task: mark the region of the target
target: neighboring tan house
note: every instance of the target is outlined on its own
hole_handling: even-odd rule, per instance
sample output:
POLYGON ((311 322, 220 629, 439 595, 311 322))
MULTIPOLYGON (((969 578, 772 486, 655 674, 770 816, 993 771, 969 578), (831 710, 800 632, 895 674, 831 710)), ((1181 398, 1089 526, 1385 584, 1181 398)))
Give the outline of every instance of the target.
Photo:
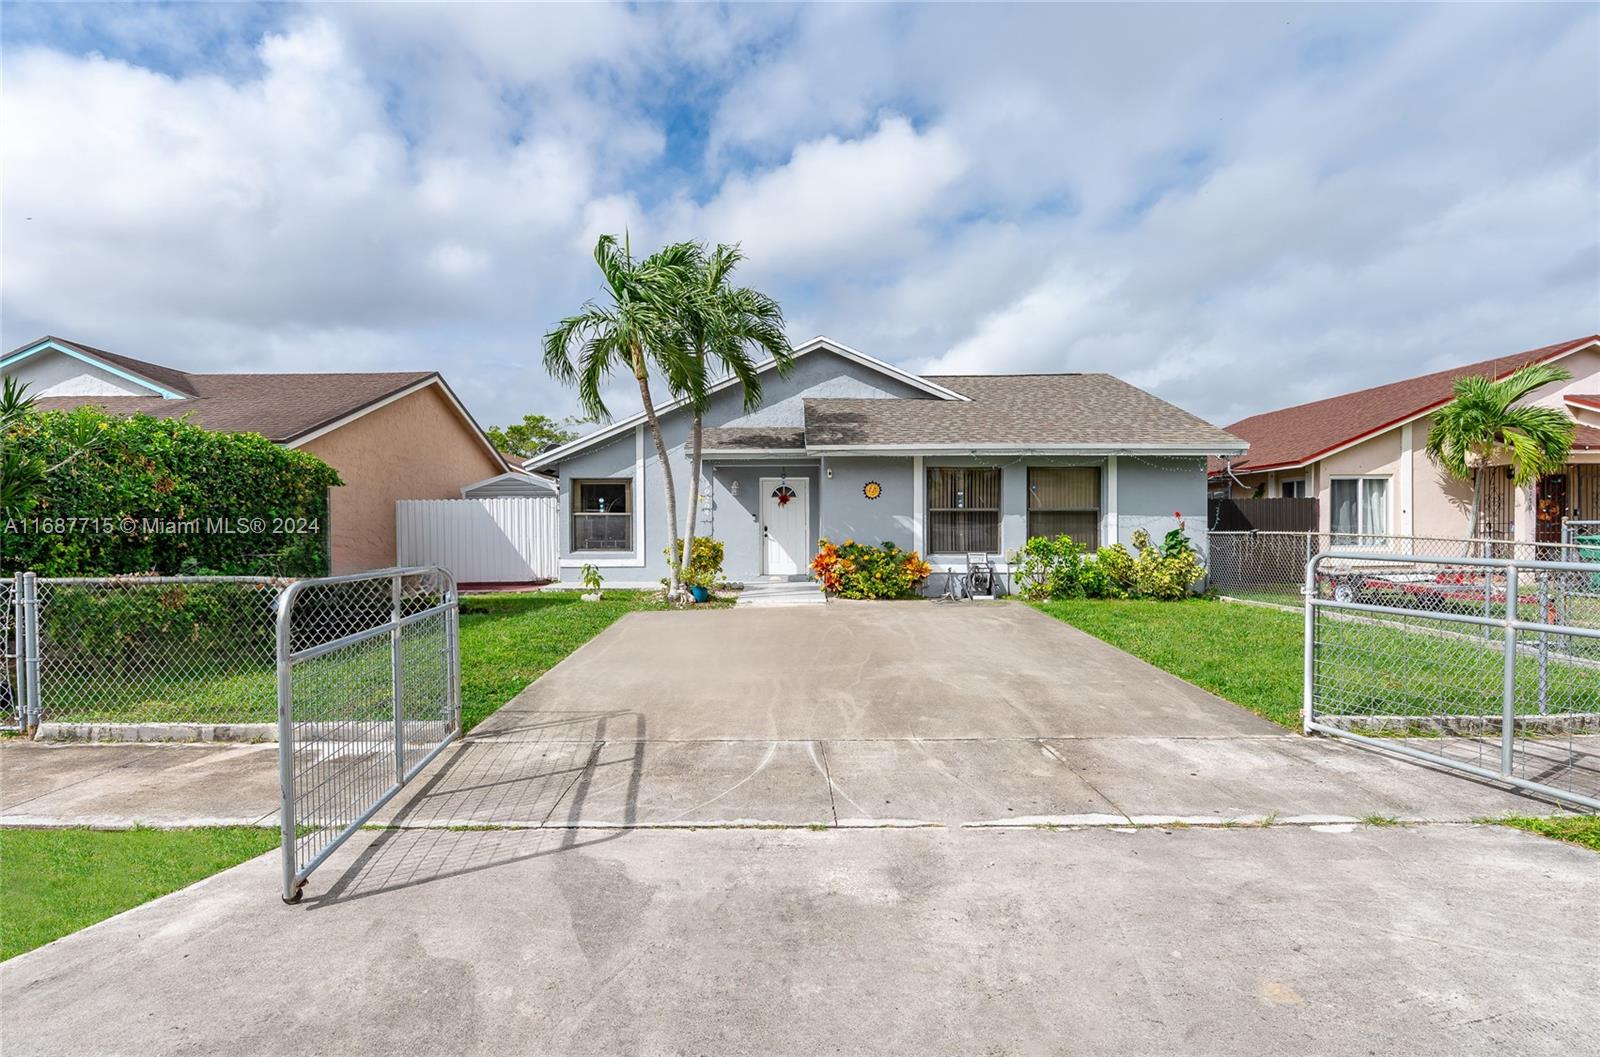
POLYGON ((114 414, 142 413, 164 418, 186 417, 196 426, 219 431, 260 433, 280 445, 313 453, 336 469, 345 483, 331 491, 329 522, 332 571, 337 574, 391 566, 396 561, 395 500, 461 497, 462 488, 508 472, 509 468, 437 372, 222 374, 190 373, 112 353, 48 335, 0 357, 0 375, 25 382, 40 409, 67 409, 91 404, 114 414))
POLYGON ((1566 469, 1518 490, 1503 466, 1485 474, 1478 537, 1550 542, 1560 540, 1562 518, 1600 520, 1600 334, 1584 337, 1247 418, 1226 428, 1251 444, 1247 455, 1211 463, 1212 490, 1215 495, 1318 498, 1321 531, 1354 534, 1457 537, 1468 536, 1473 484, 1449 477, 1426 456, 1425 445, 1434 412, 1451 400, 1454 380, 1470 374, 1501 378, 1530 363, 1559 364, 1573 379, 1537 390, 1528 402, 1565 411, 1577 424, 1575 443, 1566 469))
MULTIPOLYGON (((741 389, 729 379, 714 385, 705 416, 705 461, 696 531, 725 543, 725 573, 731 580, 806 576, 819 537, 873 543, 889 541, 924 554, 939 571, 965 567, 967 553, 1008 556, 1034 535, 1070 535, 1090 547, 1129 539, 1141 527, 1158 538, 1186 517, 1196 544, 1203 547, 1207 455, 1239 455, 1247 446, 1236 437, 1106 374, 917 376, 821 336, 795 349, 795 370, 780 378, 770 362, 761 367, 764 402, 754 413, 743 410, 741 389)), ((612 583, 655 583, 665 574, 668 535, 659 462, 642 413, 536 456, 525 465, 557 474, 562 506, 561 579, 572 582, 590 562, 612 583)), ((692 495, 685 445, 692 417, 680 401, 659 408, 680 504, 692 495)), ((929 589, 940 590, 944 577, 934 576, 929 589)))

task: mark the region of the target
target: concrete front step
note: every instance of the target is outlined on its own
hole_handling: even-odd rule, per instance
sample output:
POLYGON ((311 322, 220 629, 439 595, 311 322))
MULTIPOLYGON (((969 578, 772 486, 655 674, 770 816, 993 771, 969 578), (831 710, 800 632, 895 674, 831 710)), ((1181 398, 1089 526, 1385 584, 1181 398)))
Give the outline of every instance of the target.
POLYGON ((756 581, 745 584, 736 602, 736 606, 781 606, 824 605, 827 600, 817 583, 806 581, 775 580, 771 581, 756 581))

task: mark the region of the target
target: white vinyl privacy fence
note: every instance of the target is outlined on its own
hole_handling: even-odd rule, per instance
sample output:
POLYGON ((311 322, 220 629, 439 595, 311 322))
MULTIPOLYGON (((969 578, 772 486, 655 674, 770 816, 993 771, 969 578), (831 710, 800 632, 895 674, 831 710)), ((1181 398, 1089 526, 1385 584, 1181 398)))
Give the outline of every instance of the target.
POLYGON ((1356 548, 1317 553, 1305 567, 1305 731, 1339 737, 1600 811, 1600 563, 1468 556, 1409 555, 1356 548))
POLYGON ((403 566, 436 565, 449 571, 458 583, 499 583, 554 579, 558 576, 559 528, 559 498, 552 496, 448 500, 403 500, 396 503, 398 562, 403 566))

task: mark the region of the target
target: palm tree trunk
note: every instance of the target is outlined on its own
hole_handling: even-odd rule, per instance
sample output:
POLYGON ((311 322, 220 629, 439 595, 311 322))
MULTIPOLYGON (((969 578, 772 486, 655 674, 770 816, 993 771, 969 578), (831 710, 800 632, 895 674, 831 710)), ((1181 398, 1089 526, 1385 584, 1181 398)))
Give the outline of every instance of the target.
POLYGON ((690 468, 690 493, 683 534, 681 568, 688 569, 692 561, 693 546, 699 506, 703 443, 703 415, 696 411, 692 425, 690 468))
MULTIPOLYGON (((683 534, 680 569, 688 569, 692 561, 692 550, 698 515, 703 456, 703 413, 697 410, 694 414, 692 426, 690 468, 690 493, 683 534)), ((696 348, 696 357, 704 364, 704 348, 696 348)))
MULTIPOLYGON (((647 370, 641 349, 636 349, 634 355, 634 368, 642 400, 644 413, 652 434, 662 472, 667 508, 667 520, 670 542, 668 553, 669 577, 668 598, 676 597, 680 591, 679 540, 677 525, 677 510, 674 480, 659 420, 651 397, 647 370)), ((635 486, 642 489, 643 481, 635 486)), ((646 545, 642 539, 639 546, 646 545)))
POLYGON ((1473 478, 1473 491, 1469 523, 1469 538, 1477 539, 1482 537, 1479 521, 1481 510, 1482 466, 1474 467, 1473 478))

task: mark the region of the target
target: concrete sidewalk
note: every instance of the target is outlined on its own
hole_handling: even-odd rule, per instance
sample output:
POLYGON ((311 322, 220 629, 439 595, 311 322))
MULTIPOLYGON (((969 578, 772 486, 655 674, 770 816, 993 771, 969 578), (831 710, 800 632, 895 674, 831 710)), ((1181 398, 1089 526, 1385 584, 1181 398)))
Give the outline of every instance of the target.
POLYGON ((0 1022, 6 1056, 110 1054, 601 1054, 764 1053, 1261 1055, 1402 1053, 1414 1057, 1502 1054, 1571 1057, 1600 1037, 1594 958, 1600 939, 1600 862, 1593 853, 1495 826, 1275 827, 1261 829, 1107 830, 698 831, 398 830, 360 834, 330 862, 301 906, 277 900, 277 858, 267 856, 1 965, 0 988, 13 1015, 0 1022))
MULTIPOLYGON (((477 825, 614 828, 635 826, 1114 825, 1163 822, 1348 821, 1375 815, 1410 821, 1462 822, 1504 813, 1541 814, 1559 810, 1553 804, 1455 774, 1440 772, 1340 743, 1289 735, 1244 738, 896 739, 790 741, 472 738, 449 748, 373 821, 414 828, 477 825)), ((117 826, 276 825, 278 782, 276 746, 80 746, 9 744, 0 747, 0 826, 117 826)))

